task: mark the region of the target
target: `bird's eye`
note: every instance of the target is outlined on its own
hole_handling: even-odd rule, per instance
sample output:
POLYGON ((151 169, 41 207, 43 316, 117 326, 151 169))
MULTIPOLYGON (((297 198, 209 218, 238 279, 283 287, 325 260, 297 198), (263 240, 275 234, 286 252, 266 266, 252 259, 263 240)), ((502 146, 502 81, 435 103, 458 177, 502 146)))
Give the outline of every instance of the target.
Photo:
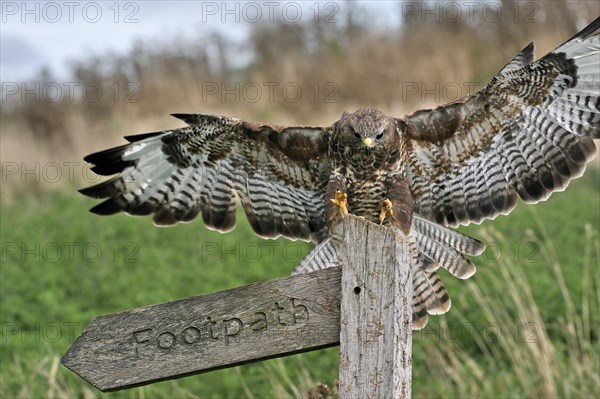
POLYGON ((376 134, 376 139, 378 140, 382 138, 383 138, 384 134, 384 132, 379 133, 377 136, 376 134))
POLYGON ((357 139, 361 139, 361 135, 357 132, 355 130, 354 135, 357 139))

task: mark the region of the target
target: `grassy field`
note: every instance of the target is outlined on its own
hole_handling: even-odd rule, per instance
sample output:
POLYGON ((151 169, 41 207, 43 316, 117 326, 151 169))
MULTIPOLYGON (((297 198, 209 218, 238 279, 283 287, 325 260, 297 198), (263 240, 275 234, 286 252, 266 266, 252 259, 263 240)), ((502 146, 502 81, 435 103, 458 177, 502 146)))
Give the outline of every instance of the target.
MULTIPOLYGON (((59 359, 82 329, 95 316, 287 275, 311 245, 279 239, 272 251, 252 233, 242 214, 238 216, 238 228, 225 235, 205 229, 200 221, 167 229, 154 228, 149 218, 136 218, 120 215, 104 219, 86 212, 94 202, 77 194, 74 186, 42 193, 37 199, 27 195, 2 207, 1 241, 2 245, 1 287, 2 325, 0 365, 1 397, 74 397, 139 398, 174 397, 303 397, 321 381, 334 388, 337 376, 338 350, 334 348, 108 394, 100 393, 59 364, 59 359)), ((478 274, 466 282, 443 276, 455 304, 447 316, 431 317, 427 329, 414 335, 414 374, 413 393, 415 397, 509 397, 534 396, 587 397, 600 395, 598 338, 600 287, 598 229, 600 217, 598 168, 591 168, 564 193, 555 194, 550 201, 533 207, 521 205, 509 216, 463 230, 487 242, 488 250, 476 260, 478 274)))
MULTIPOLYGON (((135 218, 124 215, 102 218, 86 211, 96 202, 76 193, 82 185, 63 175, 56 184, 37 184, 33 179, 52 180, 52 164, 67 172, 67 165, 77 165, 77 178, 81 178, 82 155, 124 142, 121 136, 175 127, 169 112, 204 112, 288 124, 328 125, 343 112, 371 105, 394 116, 450 101, 484 85, 512 57, 531 40, 536 40, 538 58, 561 43, 598 15, 598 1, 562 2, 504 2, 500 20, 452 21, 414 14, 399 26, 372 23, 379 15, 365 13, 351 1, 337 24, 250 23, 246 45, 230 44, 223 32, 203 32, 186 40, 159 32, 160 40, 141 41, 125 53, 82 48, 65 82, 96 83, 107 93, 98 101, 87 98, 59 101, 22 94, 13 96, 0 107, 2 189, 0 207, 0 398, 62 397, 67 398, 227 398, 304 397, 322 381, 335 396, 339 349, 333 348, 103 395, 60 364, 60 358, 93 317, 101 315, 288 275, 312 245, 284 240, 267 242, 256 237, 241 213, 235 231, 225 235, 204 228, 201 221, 166 229, 154 228, 149 218, 135 218), (289 101, 278 88, 274 100, 266 93, 258 100, 233 101, 221 88, 221 95, 207 96, 203 85, 264 87, 275 82, 279 88, 294 82, 305 91, 301 99, 289 101), (129 90, 113 97, 114 88, 136 87, 134 101, 128 101, 129 90), (249 50, 251 63, 240 67, 249 50)), ((479 271, 467 282, 441 272, 454 304, 447 315, 431 318, 426 329, 413 335, 413 397, 600 397, 600 166, 598 161, 564 193, 554 194, 550 201, 534 206, 520 206, 510 215, 462 230, 487 242, 488 250, 474 261, 479 271)), ((43 69, 28 87, 62 81, 48 69, 43 69)), ((82 34, 78 23, 72 34, 82 34)), ((127 35, 135 35, 135 23, 127 35)))

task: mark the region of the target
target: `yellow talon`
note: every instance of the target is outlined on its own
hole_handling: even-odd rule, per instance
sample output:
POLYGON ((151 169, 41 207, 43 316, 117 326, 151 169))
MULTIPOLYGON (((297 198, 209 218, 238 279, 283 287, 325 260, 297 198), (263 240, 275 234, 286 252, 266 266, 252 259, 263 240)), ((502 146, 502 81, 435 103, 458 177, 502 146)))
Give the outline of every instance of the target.
POLYGON ((390 216, 393 220, 394 217, 392 207, 392 202, 387 198, 382 202, 381 206, 381 210, 379 218, 380 222, 381 225, 385 219, 388 212, 390 216))
POLYGON ((346 206, 347 200, 347 195, 346 193, 336 189, 335 198, 329 200, 335 205, 339 206, 341 213, 345 216, 349 215, 348 214, 347 205, 346 206))

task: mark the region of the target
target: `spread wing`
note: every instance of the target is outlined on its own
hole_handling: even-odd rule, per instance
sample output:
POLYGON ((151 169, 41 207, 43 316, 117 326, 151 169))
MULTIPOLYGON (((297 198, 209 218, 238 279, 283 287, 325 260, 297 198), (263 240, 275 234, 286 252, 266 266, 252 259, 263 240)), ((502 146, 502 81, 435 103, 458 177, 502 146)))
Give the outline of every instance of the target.
POLYGON ((415 211, 424 217, 441 224, 454 226, 476 222, 510 212, 515 207, 518 197, 531 204, 547 198, 552 192, 563 190, 572 178, 579 177, 595 154, 594 138, 600 138, 600 35, 596 32, 600 27, 600 17, 574 37, 541 59, 533 62, 533 43, 501 70, 484 89, 461 100, 430 110, 419 111, 397 120, 406 140, 410 185, 415 201, 415 211))
POLYGON ((106 182, 81 190, 83 194, 96 198, 109 198, 90 210, 96 214, 107 215, 122 211, 134 215, 154 214, 154 221, 158 226, 190 221, 201 213, 206 226, 226 232, 235 226, 236 196, 240 199, 250 223, 258 235, 266 237, 286 236, 290 238, 320 241, 326 234, 326 227, 323 195, 329 174, 327 158, 328 129, 308 127, 285 127, 248 122, 233 118, 211 115, 179 114, 175 116, 188 123, 187 127, 166 131, 127 137, 129 144, 88 155, 84 160, 95 165, 91 170, 101 175, 117 175, 106 182))

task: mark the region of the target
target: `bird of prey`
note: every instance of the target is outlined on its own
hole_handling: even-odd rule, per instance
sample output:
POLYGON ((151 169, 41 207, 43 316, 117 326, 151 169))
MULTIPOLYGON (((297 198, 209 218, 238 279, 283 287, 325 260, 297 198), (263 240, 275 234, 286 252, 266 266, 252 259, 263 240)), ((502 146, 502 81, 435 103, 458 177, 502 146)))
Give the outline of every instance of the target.
POLYGON ((600 23, 600 17, 574 37, 535 62, 533 42, 503 67, 483 89, 449 104, 395 118, 371 108, 343 114, 340 120, 327 127, 280 126, 206 114, 174 114, 188 126, 171 130, 126 137, 129 144, 85 156, 97 174, 117 176, 80 192, 95 198, 108 198, 90 211, 106 216, 122 211, 132 215, 152 215, 156 225, 171 225, 192 220, 200 213, 207 227, 226 232, 234 227, 237 198, 256 234, 265 237, 283 237, 314 241, 317 245, 296 270, 307 271, 337 264, 331 224, 334 219, 348 213, 397 228, 414 239, 419 249, 419 262, 413 266, 414 307, 413 328, 423 328, 429 314, 445 313, 451 302, 437 271, 440 266, 459 278, 469 278, 476 268, 465 256, 481 254, 484 244, 448 228, 507 214, 515 207, 518 198, 533 204, 566 187, 571 179, 581 176, 587 163, 596 155, 593 139, 600 138, 600 23))

